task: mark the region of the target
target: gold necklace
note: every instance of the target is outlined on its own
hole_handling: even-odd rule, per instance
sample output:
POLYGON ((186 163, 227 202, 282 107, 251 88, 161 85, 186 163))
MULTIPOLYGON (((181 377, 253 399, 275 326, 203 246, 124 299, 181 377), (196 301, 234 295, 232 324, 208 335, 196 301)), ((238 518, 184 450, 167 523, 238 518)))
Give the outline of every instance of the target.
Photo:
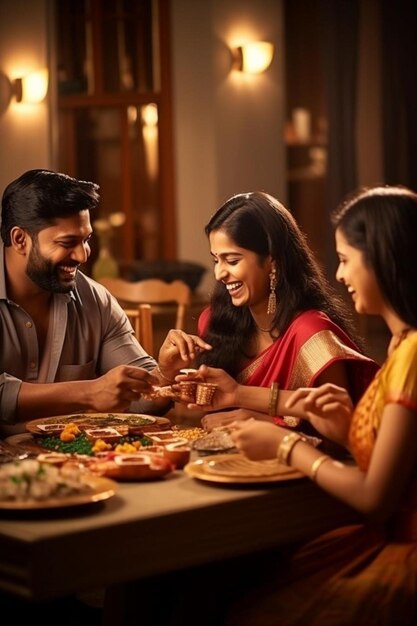
POLYGON ((257 329, 262 332, 265 333, 271 333, 272 329, 273 331, 272 325, 270 328, 266 329, 259 326, 255 320, 254 319, 254 323, 257 329))

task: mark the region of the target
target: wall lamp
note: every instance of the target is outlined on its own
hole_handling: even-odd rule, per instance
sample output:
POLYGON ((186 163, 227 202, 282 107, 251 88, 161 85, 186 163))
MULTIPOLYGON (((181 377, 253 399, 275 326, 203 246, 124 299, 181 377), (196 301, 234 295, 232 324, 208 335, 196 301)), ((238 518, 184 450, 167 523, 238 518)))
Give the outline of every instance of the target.
POLYGON ((21 102, 34 104, 39 103, 45 98, 48 90, 48 69, 42 69, 30 73, 20 78, 14 79, 14 92, 17 102, 21 102))
POLYGON ((40 103, 46 96, 48 89, 48 69, 44 69, 32 72, 11 81, 4 73, 0 73, 0 112, 6 110, 13 98, 15 98, 16 102, 34 104, 40 103))
POLYGON ((233 69, 252 74, 257 74, 266 70, 270 65, 272 61, 274 52, 274 45, 269 42, 261 41, 263 42, 251 42, 238 47, 233 51, 233 69))

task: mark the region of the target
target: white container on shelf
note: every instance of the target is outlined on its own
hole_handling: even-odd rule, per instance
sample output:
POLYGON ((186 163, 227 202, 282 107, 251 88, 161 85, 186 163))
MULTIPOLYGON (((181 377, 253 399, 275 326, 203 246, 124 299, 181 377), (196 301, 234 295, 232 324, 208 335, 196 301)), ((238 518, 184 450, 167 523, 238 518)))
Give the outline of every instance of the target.
POLYGON ((292 121, 295 134, 297 140, 305 142, 310 140, 311 136, 311 115, 309 110, 304 108, 299 107, 292 110, 292 121))

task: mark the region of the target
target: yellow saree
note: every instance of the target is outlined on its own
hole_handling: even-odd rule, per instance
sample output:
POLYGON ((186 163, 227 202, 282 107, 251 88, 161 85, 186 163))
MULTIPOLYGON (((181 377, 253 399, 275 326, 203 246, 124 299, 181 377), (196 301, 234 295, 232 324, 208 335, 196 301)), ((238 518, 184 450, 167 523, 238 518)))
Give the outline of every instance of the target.
MULTIPOLYGON (((393 518, 383 527, 367 524, 341 528, 321 536, 297 550, 286 563, 281 562, 241 600, 234 605, 227 621, 227 626, 384 626, 415 626, 417 620, 417 458, 415 472, 406 495, 393 518)), ((380 425, 384 406, 388 403, 399 403, 414 411, 417 419, 417 332, 405 339, 386 361, 359 402, 353 415, 350 433, 351 448, 358 465, 366 472, 380 425)))

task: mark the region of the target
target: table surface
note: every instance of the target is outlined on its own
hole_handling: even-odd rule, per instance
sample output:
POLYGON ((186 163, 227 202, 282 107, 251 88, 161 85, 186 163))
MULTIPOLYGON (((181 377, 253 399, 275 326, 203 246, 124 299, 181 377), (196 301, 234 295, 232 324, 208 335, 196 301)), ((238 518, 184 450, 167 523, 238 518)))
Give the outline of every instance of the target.
POLYGON ((100 586, 112 585, 174 571, 179 568, 209 563, 308 538, 328 529, 356 519, 354 512, 323 492, 306 478, 261 486, 223 486, 194 479, 178 470, 158 481, 137 483, 119 483, 116 495, 106 501, 75 509, 71 507, 47 512, 0 512, 0 588, 22 597, 38 600, 44 600, 100 586))

